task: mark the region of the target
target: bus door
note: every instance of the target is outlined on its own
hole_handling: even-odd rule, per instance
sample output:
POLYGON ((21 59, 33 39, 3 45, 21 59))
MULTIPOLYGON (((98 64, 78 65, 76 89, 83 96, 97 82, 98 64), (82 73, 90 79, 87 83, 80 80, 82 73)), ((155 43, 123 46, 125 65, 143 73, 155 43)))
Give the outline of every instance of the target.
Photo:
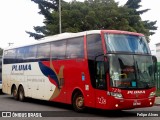
POLYGON ((107 94, 106 89, 107 91, 107 87, 106 72, 107 74, 106 70, 107 70, 106 68, 107 66, 105 62, 103 61, 105 60, 96 60, 95 63, 95 80, 96 84, 95 88, 97 89, 95 89, 96 99, 95 97, 96 101, 95 99, 96 103, 96 108, 102 108, 106 106, 107 102, 107 94))

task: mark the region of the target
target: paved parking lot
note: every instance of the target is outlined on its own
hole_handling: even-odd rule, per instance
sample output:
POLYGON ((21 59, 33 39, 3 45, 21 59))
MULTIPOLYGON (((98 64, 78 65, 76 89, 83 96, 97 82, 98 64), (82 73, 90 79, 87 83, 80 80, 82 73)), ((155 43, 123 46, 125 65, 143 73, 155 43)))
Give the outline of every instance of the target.
MULTIPOLYGON (((32 99, 27 99, 27 101, 26 102, 22 102, 14 100, 12 96, 3 94, 1 94, 0 97, 0 111, 2 112, 6 111, 5 112, 9 111, 10 112, 20 112, 22 115, 22 112, 25 116, 28 112, 31 113, 40 113, 41 115, 42 116, 37 116, 38 118, 36 119, 54 119, 58 120, 65 119, 76 119, 80 120, 89 119, 87 120, 94 119, 98 120, 103 119, 108 120, 113 119, 122 120, 122 118, 125 119, 135 120, 139 119, 138 120, 143 118, 143 116, 138 116, 137 118, 138 113, 140 115, 146 114, 145 110, 146 112, 147 110, 147 114, 150 112, 154 114, 154 113, 160 115, 159 110, 160 112, 160 106, 157 105, 153 107, 147 108, 143 108, 130 110, 120 111, 106 111, 94 109, 87 109, 85 113, 78 113, 74 112, 71 105, 62 104, 58 103, 44 101, 40 100, 32 99)), ((154 120, 159 120, 160 116, 156 117, 153 117, 154 120)), ((17 118, 11 118, 16 120, 19 118, 15 117, 17 118)), ((145 119, 150 119, 150 117, 146 117, 145 119)), ((30 118, 31 120, 36 118, 30 118)), ((18 114, 13 114, 16 115, 18 114)), ((22 118, 25 119, 27 118, 22 118)))

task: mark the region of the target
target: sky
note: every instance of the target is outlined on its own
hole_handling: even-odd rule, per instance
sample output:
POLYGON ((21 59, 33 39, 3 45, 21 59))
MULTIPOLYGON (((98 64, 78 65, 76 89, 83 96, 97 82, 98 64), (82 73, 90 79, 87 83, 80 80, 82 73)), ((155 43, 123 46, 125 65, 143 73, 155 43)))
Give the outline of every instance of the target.
MULTIPOLYGON (((29 37, 29 35, 24 31, 30 31, 34 32, 33 27, 34 26, 39 26, 43 25, 43 21, 44 17, 42 15, 38 14, 39 8, 38 10, 38 5, 33 2, 30 0, 1 0, 0 3, 0 48, 5 48, 9 46, 9 43, 14 43, 14 45, 17 45, 29 43, 35 40, 33 39, 35 38, 29 37)), ((150 36, 151 41, 150 43, 150 47, 154 55, 155 53, 155 44, 160 42, 160 16, 158 11, 160 11, 160 6, 159 8, 160 2, 160 0, 141 0, 142 9, 150 8, 149 9, 151 10, 146 13, 145 13, 141 16, 142 20, 148 20, 153 21, 157 20, 157 24, 155 25, 159 28, 153 36, 150 36)), ((127 0, 116 0, 114 1, 119 2, 119 5, 121 5, 125 4, 127 0)), ((67 1, 72 1, 70 0, 64 0, 67 1)), ((82 1, 84 0, 79 0, 82 1)))

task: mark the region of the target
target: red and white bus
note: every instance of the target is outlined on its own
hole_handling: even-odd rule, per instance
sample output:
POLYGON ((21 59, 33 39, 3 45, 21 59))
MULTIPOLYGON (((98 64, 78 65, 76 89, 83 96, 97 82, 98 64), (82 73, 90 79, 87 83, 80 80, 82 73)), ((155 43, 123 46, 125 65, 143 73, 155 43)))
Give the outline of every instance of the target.
POLYGON ((53 36, 50 36, 38 41, 33 44, 16 47, 12 47, 5 49, 3 54, 2 77, 2 89, 4 93, 12 94, 15 99, 22 101, 27 97, 44 100, 64 103, 73 105, 74 110, 79 111, 83 111, 85 107, 89 107, 109 110, 124 109, 130 109, 144 107, 149 107, 153 106, 155 99, 155 87, 154 74, 156 69, 155 65, 156 63, 153 59, 147 43, 143 34, 131 32, 115 30, 91 30, 93 31, 88 31, 76 33, 65 33, 53 36))

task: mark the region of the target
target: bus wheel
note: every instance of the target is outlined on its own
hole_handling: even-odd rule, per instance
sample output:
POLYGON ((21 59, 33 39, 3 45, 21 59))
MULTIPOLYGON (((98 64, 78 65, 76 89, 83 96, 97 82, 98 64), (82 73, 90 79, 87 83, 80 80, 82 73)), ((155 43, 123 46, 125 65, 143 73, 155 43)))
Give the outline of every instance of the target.
POLYGON ((18 94, 16 86, 15 85, 12 89, 12 95, 15 100, 18 100, 18 94))
POLYGON ((78 92, 74 95, 73 100, 73 102, 72 102, 74 110, 77 112, 83 112, 85 108, 84 103, 84 98, 82 94, 78 92))
POLYGON ((22 103, 25 99, 25 95, 23 87, 24 86, 20 86, 18 91, 19 99, 22 103))

